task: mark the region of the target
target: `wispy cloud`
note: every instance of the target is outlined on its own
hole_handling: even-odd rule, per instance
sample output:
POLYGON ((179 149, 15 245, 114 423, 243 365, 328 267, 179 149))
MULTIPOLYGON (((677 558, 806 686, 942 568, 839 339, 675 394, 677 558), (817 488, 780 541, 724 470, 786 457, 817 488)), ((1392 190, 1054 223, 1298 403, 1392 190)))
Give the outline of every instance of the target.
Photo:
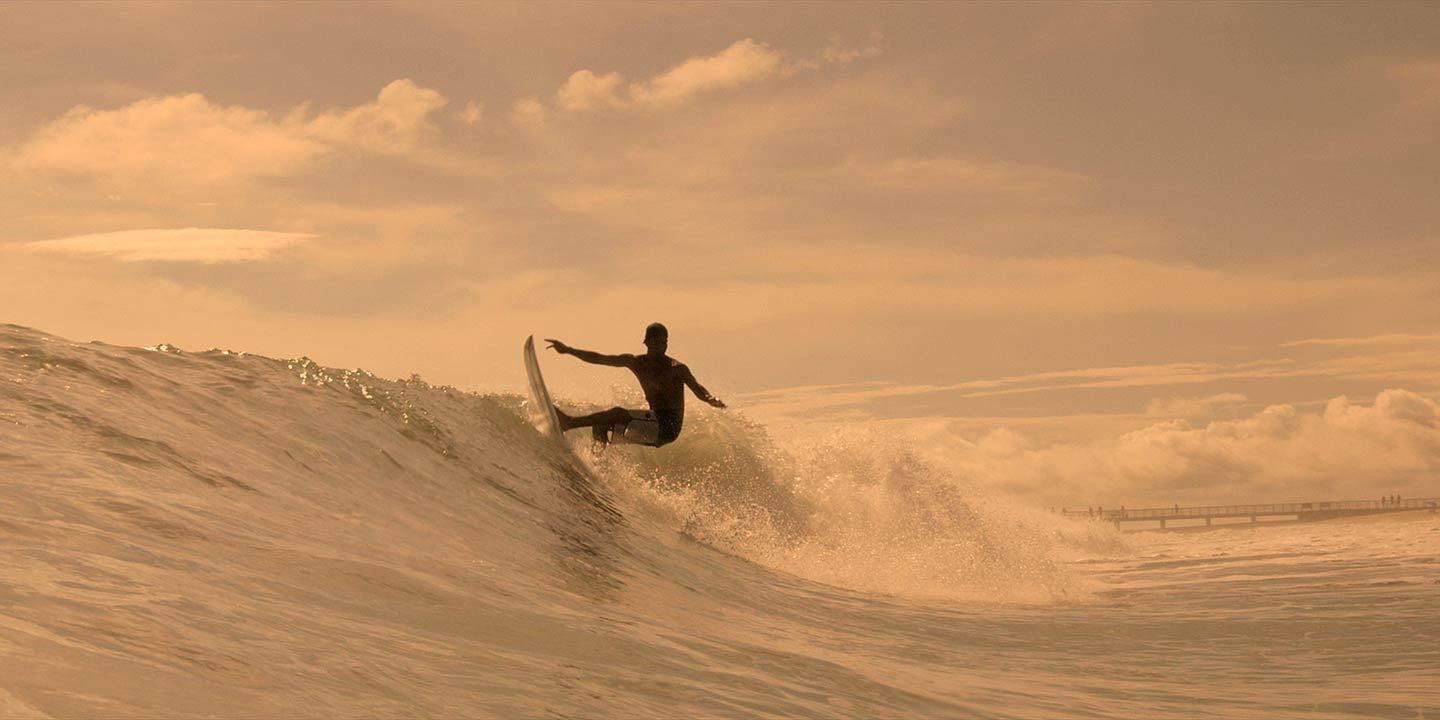
POLYGON ((1303 339, 1282 343, 1280 347, 1325 346, 1359 346, 1428 343, 1440 342, 1440 334, 1416 334, 1394 333, 1360 337, 1303 339))
MULTIPOLYGON (((785 54, 765 43, 748 38, 737 41, 714 55, 692 57, 653 77, 628 84, 619 72, 597 72, 587 69, 575 71, 556 92, 555 104, 570 112, 623 107, 653 107, 679 104, 701 95, 734 88, 805 69, 815 69, 820 65, 814 62, 798 63, 787 62, 785 54)), ((879 53, 878 45, 872 44, 860 49, 845 48, 835 40, 827 49, 823 59, 829 64, 846 64, 879 53)))
POLYGON ((513 125, 523 130, 539 130, 545 127, 548 119, 548 111, 546 107, 538 98, 527 97, 516 100, 512 105, 510 115, 510 120, 513 125))
POLYGON ((24 246, 31 251, 113 257, 126 262, 146 261, 189 262, 211 264, 268 260, 275 251, 316 236, 311 234, 232 229, 184 228, 180 229, 146 229, 90 234, 28 243, 24 246))
POLYGON ((313 115, 304 104, 277 118, 264 111, 245 107, 220 105, 199 93, 147 98, 111 111, 79 106, 36 131, 16 152, 14 165, 21 169, 210 187, 256 178, 290 176, 307 170, 317 159, 337 153, 354 152, 402 155, 414 149, 430 126, 430 115, 448 103, 440 93, 403 78, 384 86, 373 103, 313 115))
POLYGON ((782 54, 769 46, 747 38, 736 42, 716 55, 692 58, 645 82, 633 84, 630 88, 631 98, 638 103, 662 104, 682 101, 698 94, 735 87, 775 75, 782 70, 782 54))
POLYGON ((1146 414, 1159 417, 1182 417, 1202 415, 1207 416, 1218 408, 1243 404, 1250 399, 1243 393, 1227 392, 1198 397, 1188 396, 1160 398, 1151 401, 1146 409, 1146 414))
POLYGON ((853 46, 845 44, 838 35, 832 35, 828 44, 821 56, 824 62, 835 64, 844 65, 863 59, 879 55, 882 51, 882 37, 880 33, 873 31, 868 42, 862 46, 853 46))
POLYGON ((1161 365, 1090 369, 1044 373, 1000 379, 1000 387, 967 393, 965 397, 974 398, 1082 389, 1112 389, 1201 384, 1225 380, 1295 376, 1294 361, 1289 359, 1273 359, 1231 364, 1205 363, 1178 363, 1161 365))
MULTIPOLYGON (((975 398, 1002 395, 1051 392, 1075 389, 1157 387, 1198 384, 1217 380, 1272 376, 1294 363, 1289 359, 1277 359, 1231 364, 1207 363, 1176 363, 1142 366, 1128 366, 1076 369, 980 379, 957 383, 934 385, 905 385, 873 381, 844 385, 809 386, 767 391, 746 396, 748 400, 794 411, 810 411, 830 407, 842 407, 900 397, 955 393, 964 398, 975 398)), ((1235 394, 1224 394, 1212 397, 1216 402, 1235 400, 1235 394)))
MULTIPOLYGON (((1211 384, 1223 385, 1243 382, 1328 379, 1360 380, 1440 388, 1440 369, 1435 366, 1432 349, 1370 352, 1317 359, 1304 359, 1280 357, 1230 363, 1205 363, 1185 362, 1148 365, 1084 368, 977 379, 950 384, 902 384, 878 381, 772 389, 742 397, 763 413, 794 418, 831 419, 838 413, 854 416, 880 417, 898 399, 949 398, 956 401, 1009 396, 1069 393, 1082 390, 1124 390, 1174 388, 1211 384)), ((1248 395, 1229 390, 1201 396, 1175 396, 1151 398, 1143 416, 1191 417, 1211 415, 1221 408, 1247 404, 1248 395)), ((1370 343, 1353 343, 1343 347, 1368 348, 1370 343)), ((1404 336, 1424 339, 1428 336, 1404 336)))

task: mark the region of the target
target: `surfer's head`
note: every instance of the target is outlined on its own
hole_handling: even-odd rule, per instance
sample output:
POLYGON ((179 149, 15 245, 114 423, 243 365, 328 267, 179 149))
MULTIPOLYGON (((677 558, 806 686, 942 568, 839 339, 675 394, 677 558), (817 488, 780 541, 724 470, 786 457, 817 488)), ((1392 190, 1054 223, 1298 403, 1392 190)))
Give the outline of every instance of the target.
POLYGON ((664 353, 668 346, 668 329, 661 323, 655 322, 647 326, 644 338, 644 343, 648 349, 653 353, 664 353))

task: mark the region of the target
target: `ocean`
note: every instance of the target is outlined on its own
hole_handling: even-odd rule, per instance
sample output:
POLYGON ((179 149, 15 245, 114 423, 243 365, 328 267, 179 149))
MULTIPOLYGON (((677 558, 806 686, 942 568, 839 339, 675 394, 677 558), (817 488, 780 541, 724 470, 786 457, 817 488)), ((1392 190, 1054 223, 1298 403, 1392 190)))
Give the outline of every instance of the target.
POLYGON ((1120 534, 1112 525, 1058 517, 957 478, 911 442, 855 430, 787 442, 739 413, 693 409, 682 440, 661 450, 615 447, 599 455, 547 441, 529 424, 521 395, 486 395, 252 354, 79 343, 5 324, 0 343, 0 718, 286 717, 601 718, 1440 718, 1440 516, 1423 511, 1352 520, 1193 532, 1120 534))

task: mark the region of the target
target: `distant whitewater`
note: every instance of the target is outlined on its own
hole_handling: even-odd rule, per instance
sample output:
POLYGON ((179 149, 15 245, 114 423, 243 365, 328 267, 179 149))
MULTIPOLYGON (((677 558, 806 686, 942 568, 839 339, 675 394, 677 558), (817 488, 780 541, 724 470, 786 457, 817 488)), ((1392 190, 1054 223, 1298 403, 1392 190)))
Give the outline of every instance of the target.
POLYGON ((842 432, 800 446, 778 441, 739 414, 695 410, 680 441, 663 449, 568 450, 542 437, 527 421, 519 395, 484 395, 244 353, 79 344, 13 325, 0 330, 0 717, 1440 717, 1440 519, 1425 513, 1370 522, 1120 538, 1106 525, 1069 521, 988 498, 943 471, 902 440, 842 432))

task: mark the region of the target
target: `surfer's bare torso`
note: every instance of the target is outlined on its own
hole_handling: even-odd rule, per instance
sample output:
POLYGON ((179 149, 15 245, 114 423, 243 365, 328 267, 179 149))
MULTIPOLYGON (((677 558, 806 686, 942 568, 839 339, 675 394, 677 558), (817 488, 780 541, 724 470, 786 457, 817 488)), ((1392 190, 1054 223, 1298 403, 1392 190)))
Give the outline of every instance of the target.
POLYGON ((693 385, 701 398, 708 398, 709 394, 697 382, 687 366, 667 355, 653 356, 648 354, 621 356, 627 359, 627 366, 635 375, 652 410, 684 410, 684 391, 687 385, 693 385))

